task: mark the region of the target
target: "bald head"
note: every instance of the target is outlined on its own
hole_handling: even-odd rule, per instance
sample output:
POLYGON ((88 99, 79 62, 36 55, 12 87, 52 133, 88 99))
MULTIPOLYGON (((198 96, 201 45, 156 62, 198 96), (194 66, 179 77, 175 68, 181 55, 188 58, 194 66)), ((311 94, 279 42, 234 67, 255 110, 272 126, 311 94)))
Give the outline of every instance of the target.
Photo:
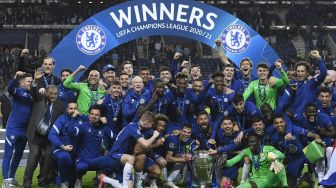
POLYGON ((88 83, 91 85, 98 85, 100 77, 100 73, 96 70, 91 70, 88 77, 88 83))

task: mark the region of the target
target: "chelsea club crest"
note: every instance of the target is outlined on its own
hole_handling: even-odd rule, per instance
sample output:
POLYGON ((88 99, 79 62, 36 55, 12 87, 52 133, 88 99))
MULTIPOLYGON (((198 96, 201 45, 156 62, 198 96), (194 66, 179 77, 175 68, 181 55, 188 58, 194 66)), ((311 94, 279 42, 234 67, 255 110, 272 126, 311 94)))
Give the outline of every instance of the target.
POLYGON ((251 41, 251 36, 249 32, 245 27, 241 25, 235 24, 236 25, 231 25, 226 28, 225 29, 222 36, 222 43, 225 49, 226 50, 232 53, 241 53, 246 50, 249 46, 251 41))
POLYGON ((99 27, 95 25, 86 25, 80 29, 76 36, 76 40, 77 46, 81 52, 82 52, 88 55, 95 55, 102 51, 106 45, 106 35, 103 30, 99 27))

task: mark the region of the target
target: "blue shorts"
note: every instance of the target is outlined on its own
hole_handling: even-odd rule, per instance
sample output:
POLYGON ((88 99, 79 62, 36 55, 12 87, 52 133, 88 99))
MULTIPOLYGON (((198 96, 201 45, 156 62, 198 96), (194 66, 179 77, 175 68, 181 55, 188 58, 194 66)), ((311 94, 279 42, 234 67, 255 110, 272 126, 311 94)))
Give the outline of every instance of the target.
POLYGON ((302 153, 298 154, 286 154, 288 155, 288 159, 286 159, 287 162, 286 167, 286 171, 288 175, 293 177, 297 178, 301 176, 301 173, 304 167, 304 163, 308 162, 308 161, 304 154, 302 153))
POLYGON ((148 156, 148 157, 154 160, 155 161, 160 158, 162 157, 159 153, 153 152, 148 156))
POLYGON ((145 171, 149 170, 147 169, 154 165, 156 164, 154 160, 150 158, 147 157, 145 161, 144 167, 144 171, 145 171))

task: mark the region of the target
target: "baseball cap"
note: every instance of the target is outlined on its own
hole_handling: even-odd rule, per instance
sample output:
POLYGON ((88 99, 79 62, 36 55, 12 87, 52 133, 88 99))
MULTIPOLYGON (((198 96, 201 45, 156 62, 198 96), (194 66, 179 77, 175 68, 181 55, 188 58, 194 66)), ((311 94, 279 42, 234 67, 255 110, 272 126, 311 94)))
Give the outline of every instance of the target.
POLYGON ((115 71, 116 71, 115 66, 111 65, 112 64, 108 64, 104 66, 102 72, 104 73, 110 70, 115 71))

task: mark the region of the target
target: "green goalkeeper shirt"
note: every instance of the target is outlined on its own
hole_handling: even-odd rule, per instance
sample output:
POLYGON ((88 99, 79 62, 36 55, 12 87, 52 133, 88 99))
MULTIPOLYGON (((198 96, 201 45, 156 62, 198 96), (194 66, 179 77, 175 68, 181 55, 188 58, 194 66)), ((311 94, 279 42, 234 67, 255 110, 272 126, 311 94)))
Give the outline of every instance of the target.
POLYGON ((281 79, 275 78, 275 85, 272 87, 268 86, 270 85, 266 85, 260 84, 260 80, 255 80, 251 82, 248 86, 248 87, 243 94, 245 100, 247 100, 252 93, 255 97, 256 105, 259 109, 262 104, 267 103, 271 106, 273 110, 275 109, 277 102, 277 94, 280 88, 285 85, 288 85, 289 83, 288 77, 284 71, 281 71, 281 79))

